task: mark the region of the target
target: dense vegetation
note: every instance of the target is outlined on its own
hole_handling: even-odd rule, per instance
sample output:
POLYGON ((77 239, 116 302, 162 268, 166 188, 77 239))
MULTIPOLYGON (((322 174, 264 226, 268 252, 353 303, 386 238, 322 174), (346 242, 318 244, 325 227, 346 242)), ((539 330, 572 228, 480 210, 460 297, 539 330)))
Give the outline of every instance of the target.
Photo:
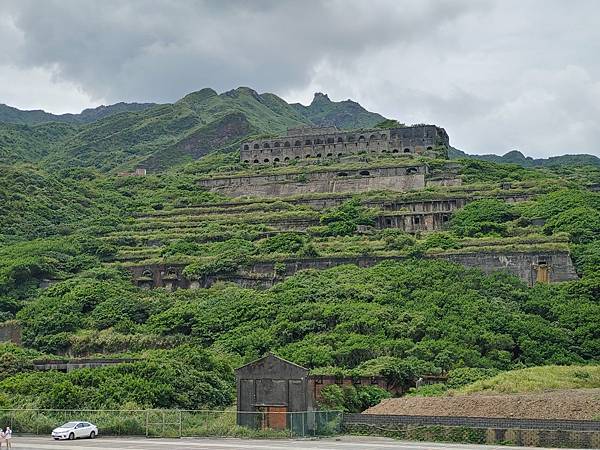
MULTIPOLYGON (((359 195, 307 194, 302 200, 334 200, 338 203, 323 210, 302 202, 248 198, 232 199, 197 188, 199 179, 223 174, 298 173, 298 178, 323 166, 341 168, 399 163, 393 156, 359 155, 354 161, 322 161, 320 165, 254 168, 242 165, 233 149, 250 134, 279 133, 288 126, 335 123, 342 127, 392 125, 352 102, 333 103, 320 94, 310 106, 289 105, 275 96, 242 88, 222 94, 203 89, 171 105, 158 105, 113 115, 86 123, 0 124, 0 245, 0 320, 21 324, 24 347, 0 345, 0 407, 93 408, 220 408, 230 406, 234 399, 233 368, 271 351, 321 374, 385 376, 390 382, 408 386, 424 374, 448 374, 446 386, 427 387, 422 393, 437 394, 482 380, 500 386, 504 371, 543 365, 597 364, 600 354, 600 195, 589 189, 600 182, 600 170, 591 166, 559 166, 535 168, 470 159, 452 162, 422 158, 418 161, 429 166, 431 176, 451 171, 463 179, 463 186, 428 186, 425 190, 405 193, 371 192, 359 195), (581 280, 558 284, 529 286, 505 273, 488 274, 424 256, 461 252, 534 250, 540 251, 570 250, 581 280), (268 290, 247 289, 221 282, 208 289, 166 291, 136 289, 124 264, 181 264, 190 279, 230 274, 262 260, 273 262, 277 283, 268 290), (452 214, 443 231, 408 234, 397 229, 375 229, 379 216, 407 213, 382 209, 385 202, 464 198, 469 204, 452 214), (33 359, 62 358, 109 356, 135 359, 118 366, 62 373, 33 371, 33 359), (367 269, 348 264, 323 271, 309 270, 284 279, 290 259, 360 256, 396 257, 367 269), (110 172, 135 166, 143 160, 165 171, 141 177, 115 176, 110 172), (528 201, 509 203, 504 198, 523 195, 528 201), (186 153, 193 146, 199 153, 186 153)), ((389 395, 379 388, 330 386, 324 392, 322 407, 359 411, 389 395)))

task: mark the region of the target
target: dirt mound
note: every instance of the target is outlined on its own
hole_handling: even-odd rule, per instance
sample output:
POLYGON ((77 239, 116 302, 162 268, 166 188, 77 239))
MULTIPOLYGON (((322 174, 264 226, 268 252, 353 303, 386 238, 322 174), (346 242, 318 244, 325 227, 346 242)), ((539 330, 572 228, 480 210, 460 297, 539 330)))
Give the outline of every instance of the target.
POLYGON ((379 404, 366 410, 363 414, 417 415, 510 418, 550 419, 571 419, 588 420, 600 417, 600 389, 578 389, 574 390, 561 390, 527 394, 483 395, 477 394, 440 397, 409 397, 386 399, 379 404))

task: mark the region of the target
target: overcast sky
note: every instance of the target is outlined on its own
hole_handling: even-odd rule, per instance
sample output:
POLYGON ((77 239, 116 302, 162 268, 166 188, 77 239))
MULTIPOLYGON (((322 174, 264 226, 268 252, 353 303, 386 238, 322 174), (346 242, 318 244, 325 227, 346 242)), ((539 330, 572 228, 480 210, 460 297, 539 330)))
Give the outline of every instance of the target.
POLYGON ((600 1, 590 0, 431 0, 296 0, 217 0, 211 1, 113 0, 2 0, 0 12, 0 102, 24 109, 44 109, 53 113, 78 112, 83 108, 123 101, 172 102, 190 92, 209 86, 220 92, 247 85, 261 92, 274 92, 288 101, 310 102, 315 91, 327 92, 332 100, 354 99, 370 110, 407 123, 435 123, 447 129, 453 145, 470 153, 501 153, 514 149, 535 157, 569 153, 600 153, 600 1))

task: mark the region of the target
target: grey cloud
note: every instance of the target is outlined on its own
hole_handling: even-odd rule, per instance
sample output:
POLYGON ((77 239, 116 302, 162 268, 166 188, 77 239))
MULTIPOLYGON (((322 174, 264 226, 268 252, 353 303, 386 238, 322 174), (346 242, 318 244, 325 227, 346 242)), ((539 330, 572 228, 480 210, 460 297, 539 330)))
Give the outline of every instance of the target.
POLYGON ((595 0, 579 0, 575 5, 559 0, 439 0, 325 0, 321 1, 263 0, 249 1, 155 0, 105 1, 71 0, 22 0, 5 3, 0 8, 0 48, 7 64, 24 70, 45 69, 62 86, 76 86, 96 101, 172 101, 193 90, 208 86, 220 91, 243 85, 276 93, 292 101, 307 100, 315 90, 327 91, 332 99, 352 98, 373 110, 408 123, 433 122, 446 127, 455 145, 470 152, 503 152, 516 148, 535 156, 562 153, 600 153, 597 143, 600 138, 600 31, 595 23, 600 7, 595 0))

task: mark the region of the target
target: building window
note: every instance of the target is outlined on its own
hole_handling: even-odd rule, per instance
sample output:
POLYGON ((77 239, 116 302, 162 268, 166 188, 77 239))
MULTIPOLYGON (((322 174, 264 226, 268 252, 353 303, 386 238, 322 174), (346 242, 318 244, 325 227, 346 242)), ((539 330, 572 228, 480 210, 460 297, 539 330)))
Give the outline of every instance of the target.
POLYGON ((254 144, 253 148, 255 149, 259 149, 260 148, 259 144, 254 144))
POLYGON ((301 145, 301 141, 297 140, 296 142, 295 140, 295 146, 299 147, 301 145))
POLYGON ((267 159, 266 157, 264 160, 265 163, 268 163, 269 161, 268 157, 267 159))
POLYGON ((428 145, 427 150, 432 150, 432 148, 433 147, 429 146, 428 145))
POLYGON ((310 140, 305 140, 305 145, 312 145, 312 141, 310 140))
POLYGON ((322 155, 320 154, 322 153, 318 153, 316 156, 317 158, 321 158, 322 155))
POLYGON ((348 173, 344 172, 341 172, 337 173, 337 176, 342 177, 344 177, 348 176, 348 173))
POLYGON ((362 176, 369 176, 370 174, 370 172, 366 170, 362 170, 364 171, 360 171, 359 174, 362 176))
POLYGON ((280 162, 280 159, 278 158, 274 158, 274 162, 280 162))
POLYGON ((243 148, 245 149, 243 150, 249 150, 249 145, 247 144, 245 144, 243 148))
POLYGON ((267 149, 271 147, 270 146, 268 142, 265 142, 263 145, 263 147, 267 149))
POLYGON ((343 139, 342 137, 338 137, 337 142, 339 143, 343 143, 343 139))
POLYGON ((274 145, 274 147, 278 148, 279 146, 280 148, 280 143, 279 142, 275 142, 274 145))
POLYGON ((287 141, 284 143, 284 147, 288 148, 290 147, 290 143, 291 142, 287 141))
POLYGON ((258 159, 254 159, 253 162, 254 163, 259 163, 259 160, 258 159))

